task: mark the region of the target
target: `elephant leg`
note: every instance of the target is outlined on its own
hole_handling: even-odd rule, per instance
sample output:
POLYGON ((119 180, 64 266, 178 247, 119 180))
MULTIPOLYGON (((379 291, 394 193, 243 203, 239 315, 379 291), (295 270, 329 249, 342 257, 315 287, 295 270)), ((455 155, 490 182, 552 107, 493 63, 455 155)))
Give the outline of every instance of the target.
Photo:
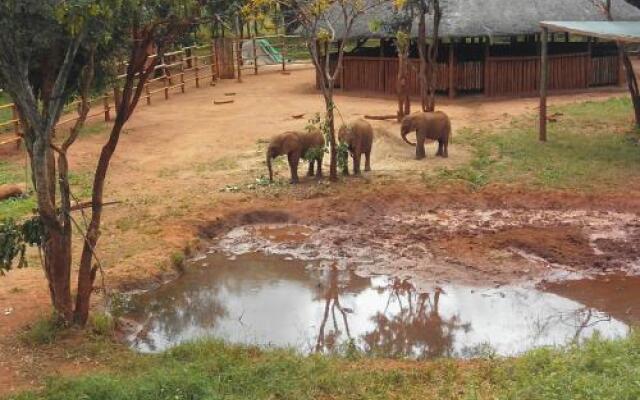
POLYGON ((299 154, 295 153, 289 153, 288 155, 288 159, 291 172, 291 183, 294 184, 299 183, 298 172, 299 154))
POLYGON ((444 158, 448 158, 448 150, 449 138, 447 138, 444 140, 443 147, 443 156, 444 158))
POLYGON ((370 160, 370 155, 371 155, 370 151, 365 153, 365 171, 371 171, 370 160))
POLYGON ((317 164, 316 173, 316 178, 320 178, 323 176, 322 169, 322 157, 320 157, 316 160, 317 164))
POLYGON ((438 149, 436 155, 436 156, 440 156, 444 157, 444 142, 442 139, 438 139, 438 149))
POLYGON ((350 174, 349 171, 349 156, 353 157, 353 155, 350 151, 348 156, 346 160, 345 161, 342 172, 344 176, 348 176, 350 174))
POLYGON ((361 171, 360 170, 361 154, 359 152, 355 152, 353 156, 353 165, 354 175, 360 175, 361 171))
POLYGON ((309 166, 307 176, 310 177, 314 176, 314 167, 315 159, 313 159, 309 161, 309 166))
POLYGON ((425 147, 425 135, 419 131, 417 133, 416 154, 416 160, 420 160, 426 158, 425 147))

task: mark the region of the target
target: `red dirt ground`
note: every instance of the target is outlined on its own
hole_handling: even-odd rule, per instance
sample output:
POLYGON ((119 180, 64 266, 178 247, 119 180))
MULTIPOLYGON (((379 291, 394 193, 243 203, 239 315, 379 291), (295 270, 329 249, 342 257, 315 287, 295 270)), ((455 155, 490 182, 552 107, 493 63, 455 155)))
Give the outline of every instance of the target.
MULTIPOLYGON (((467 154, 452 154, 451 158, 418 165, 413 162, 410 149, 404 148, 393 161, 380 159, 378 169, 360 185, 345 183, 332 186, 304 184, 283 194, 259 195, 221 192, 221 188, 261 172, 259 143, 284 130, 303 128, 306 120, 322 110, 322 100, 313 87, 313 69, 301 66, 289 75, 269 72, 256 76, 246 75, 242 84, 224 80, 215 86, 173 95, 170 101, 154 99, 152 106, 141 106, 128 126, 113 162, 106 188, 110 200, 121 200, 124 204, 106 210, 104 231, 98 251, 106 265, 109 287, 129 288, 173 273, 166 260, 173 251, 182 250, 201 235, 212 236, 238 224, 256 222, 280 222, 284 219, 330 224, 342 221, 365 225, 381 211, 413 211, 442 207, 553 209, 599 209, 640 212, 640 197, 629 192, 598 196, 597 203, 591 195, 561 192, 533 193, 519 189, 490 187, 477 193, 455 188, 432 192, 415 183, 389 180, 389 175, 400 176, 407 172, 456 164, 467 160, 467 154), (237 93, 232 104, 214 105, 212 100, 222 98, 229 90, 237 93), (304 114, 302 121, 291 117, 296 114, 304 114), (284 210, 279 214, 268 210, 284 210)), ((49 312, 49 298, 42 271, 36 267, 12 272, 0 279, 0 395, 41 383, 43 366, 52 366, 62 374, 73 374, 94 368, 102 362, 87 356, 69 356, 62 346, 33 349, 21 344, 15 337, 23 327, 49 312)), ((560 261, 567 257, 580 257, 584 249, 583 238, 570 228, 545 235, 543 241, 531 240, 530 234, 540 238, 541 232, 522 228, 485 237, 470 237, 442 240, 442 247, 487 246, 503 247, 514 244, 531 250, 550 249, 546 255, 560 261)), ((440 107, 452 117, 454 128, 469 127, 493 128, 518 115, 535 112, 538 99, 501 99, 467 98, 454 101, 442 100, 440 107)), ((394 99, 339 93, 336 100, 342 115, 350 119, 368 114, 390 114, 396 108, 394 99)), ((92 168, 104 139, 104 133, 84 136, 70 153, 72 168, 80 171, 92 168)), ((590 99, 603 99, 622 94, 620 90, 553 96, 551 104, 561 104, 590 99)), ((395 122, 376 122, 379 131, 397 132, 395 122)), ((22 154, 6 156, 14 162, 21 162, 22 154)), ((72 335, 69 341, 84 341, 72 335)))

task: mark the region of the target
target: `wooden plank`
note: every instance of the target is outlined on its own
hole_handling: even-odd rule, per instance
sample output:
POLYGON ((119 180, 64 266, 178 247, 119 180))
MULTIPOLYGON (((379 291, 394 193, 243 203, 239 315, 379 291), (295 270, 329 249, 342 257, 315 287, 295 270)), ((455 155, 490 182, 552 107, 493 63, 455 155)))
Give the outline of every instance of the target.
POLYGON ((456 71, 455 48, 455 43, 449 43, 449 62, 448 67, 449 71, 448 82, 448 94, 450 99, 454 98, 456 94, 456 71))
POLYGON ((544 142, 547 141, 547 87, 548 69, 547 71, 548 63, 548 39, 549 31, 547 28, 543 28, 541 38, 541 69, 540 92, 540 117, 539 140, 544 142))

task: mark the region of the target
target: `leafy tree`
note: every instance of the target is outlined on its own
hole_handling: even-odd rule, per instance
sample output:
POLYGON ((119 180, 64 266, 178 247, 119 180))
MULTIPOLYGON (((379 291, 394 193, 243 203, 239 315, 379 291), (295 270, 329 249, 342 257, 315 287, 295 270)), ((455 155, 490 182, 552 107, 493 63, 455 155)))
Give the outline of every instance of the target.
POLYGON ((150 57, 154 48, 162 49, 193 23, 198 14, 200 3, 189 0, 6 0, 0 3, 0 85, 4 87, 16 104, 24 131, 24 140, 31 166, 36 197, 43 265, 54 308, 63 322, 83 325, 87 322, 91 294, 99 265, 95 260, 95 249, 99 239, 103 207, 104 185, 111 159, 117 147, 122 129, 133 113, 143 92, 144 86, 154 70, 158 58, 150 57), (114 64, 123 57, 128 61, 121 97, 117 103, 116 118, 108 138, 101 150, 93 180, 90 217, 86 229, 79 267, 75 305, 71 293, 72 239, 74 225, 80 230, 71 214, 77 206, 72 206, 73 195, 70 189, 67 152, 76 140, 90 109, 89 95, 109 81, 114 64), (54 128, 59 120, 65 104, 76 96, 80 98, 79 119, 66 136, 53 138, 54 128))
MULTIPOLYGON (((367 2, 360 0, 272 0, 280 3, 281 7, 289 11, 291 20, 295 25, 299 25, 299 31, 303 36, 317 74, 324 99, 326 115, 326 135, 328 139, 330 152, 330 179, 336 182, 338 178, 337 171, 338 150, 336 142, 334 89, 342 67, 346 43, 352 30, 354 22, 382 0, 378 0, 367 2), (344 28, 339 36, 332 27, 330 11, 332 16, 339 19, 344 28), (335 67, 331 66, 331 54, 328 48, 335 42, 337 49, 337 61, 335 67)), ((254 0, 253 7, 259 7, 271 0, 254 0)))

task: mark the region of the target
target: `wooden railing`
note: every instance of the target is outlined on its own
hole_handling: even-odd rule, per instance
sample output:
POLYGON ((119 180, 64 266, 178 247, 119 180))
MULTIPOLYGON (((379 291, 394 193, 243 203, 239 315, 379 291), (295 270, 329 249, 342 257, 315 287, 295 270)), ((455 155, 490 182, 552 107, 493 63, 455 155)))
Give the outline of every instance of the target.
MULTIPOLYGON (((147 105, 151 105, 155 96, 161 93, 164 100, 169 100, 173 92, 185 93, 187 88, 191 86, 199 88, 204 84, 213 85, 217 79, 234 78, 241 80, 243 70, 251 69, 257 75, 260 69, 255 41, 263 38, 280 40, 283 47, 281 51, 283 55, 282 71, 286 71, 287 39, 297 36, 279 35, 260 37, 249 39, 215 39, 209 45, 185 47, 180 50, 163 54, 155 69, 154 77, 148 80, 145 86, 143 97, 147 105), (254 40, 253 65, 249 66, 244 65, 241 52, 242 41, 254 40)), ((0 120, 0 146, 16 143, 19 148, 22 138, 22 129, 17 108, 14 104, 0 105, 0 112, 7 109, 11 110, 11 118, 7 120, 0 120)), ((88 120, 103 115, 106 122, 111 120, 113 106, 117 109, 121 96, 122 84, 116 84, 111 94, 106 94, 90 101, 91 109, 88 120)), ((55 129, 63 127, 77 121, 78 117, 73 111, 81 102, 75 101, 65 106, 66 111, 55 129)), ((125 77, 126 63, 119 63, 121 74, 117 76, 116 82, 121 82, 125 77)), ((158 55, 149 55, 149 62, 155 61, 158 55)))

